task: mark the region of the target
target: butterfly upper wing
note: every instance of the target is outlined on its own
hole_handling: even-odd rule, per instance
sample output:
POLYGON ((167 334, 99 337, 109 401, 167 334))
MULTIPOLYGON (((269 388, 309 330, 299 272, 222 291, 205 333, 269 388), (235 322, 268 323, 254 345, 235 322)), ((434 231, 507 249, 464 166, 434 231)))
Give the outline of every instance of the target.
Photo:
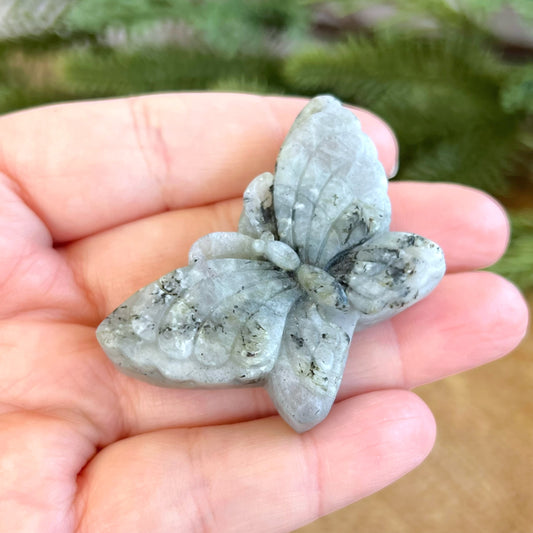
POLYGON ((361 130, 360 122, 351 111, 342 107, 339 101, 329 96, 320 96, 313 99, 297 117, 282 147, 278 157, 273 185, 273 204, 278 238, 293 248, 303 262, 324 268, 337 253, 362 243, 372 236, 388 229, 390 221, 390 204, 387 194, 387 179, 373 143, 361 130))
POLYGON ((210 234, 192 246, 190 266, 175 270, 137 292, 103 321, 97 331, 97 337, 109 357, 126 373, 159 385, 174 386, 223 386, 261 384, 273 366, 279 350, 287 314, 301 293, 295 281, 283 271, 264 260, 253 249, 253 239, 236 233, 210 234))
POLYGON ((346 362, 351 337, 345 330, 353 331, 353 325, 342 328, 328 317, 324 317, 319 307, 307 297, 302 297, 295 304, 288 315, 277 361, 268 377, 266 387, 279 413, 296 431, 303 432, 313 427, 327 416, 336 397, 346 362))

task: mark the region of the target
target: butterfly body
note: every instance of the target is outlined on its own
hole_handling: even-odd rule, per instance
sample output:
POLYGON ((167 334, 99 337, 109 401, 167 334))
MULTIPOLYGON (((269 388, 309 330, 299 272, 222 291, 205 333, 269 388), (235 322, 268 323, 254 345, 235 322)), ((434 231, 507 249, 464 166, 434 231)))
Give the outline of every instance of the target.
POLYGON ((281 415, 296 431, 306 431, 321 421, 328 413, 337 395, 353 332, 386 319, 428 294, 442 277, 445 267, 442 252, 437 245, 417 235, 389 232, 390 212, 386 178, 371 141, 363 134, 355 116, 332 97, 322 96, 314 98, 297 118, 281 150, 275 172, 261 174, 246 188, 238 232, 214 233, 201 238, 190 248, 189 265, 171 272, 133 295, 100 324, 96 334, 107 355, 126 373, 162 386, 195 387, 265 386, 281 415))

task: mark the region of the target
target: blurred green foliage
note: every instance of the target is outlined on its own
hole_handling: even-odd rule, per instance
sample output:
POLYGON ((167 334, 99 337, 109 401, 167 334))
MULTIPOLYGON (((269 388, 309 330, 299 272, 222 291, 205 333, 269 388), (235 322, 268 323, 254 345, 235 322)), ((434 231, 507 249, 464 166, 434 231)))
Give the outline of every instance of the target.
POLYGON ((100 36, 109 28, 120 27, 133 37, 148 33, 160 22, 173 20, 190 29, 189 38, 194 38, 196 44, 203 43, 218 54, 229 55, 238 54, 245 43, 247 53, 262 51, 267 44, 268 38, 274 36, 279 39, 283 37, 294 41, 302 37, 309 26, 310 13, 304 3, 284 0, 271 0, 267 2, 260 0, 204 0, 200 1, 178 0, 104 0, 78 0, 66 14, 62 20, 63 27, 70 32, 84 32, 100 36))
POLYGON ((361 37, 328 47, 309 50, 290 58, 286 65, 286 76, 299 91, 308 94, 332 91, 344 100, 358 103, 385 117, 397 133, 402 151, 402 178, 460 182, 483 188, 493 193, 505 193, 508 187, 507 173, 513 170, 514 149, 520 142, 520 126, 523 116, 520 109, 510 112, 502 106, 500 91, 505 75, 500 65, 480 46, 474 46, 463 36, 436 39, 427 37, 414 40, 409 36, 388 33, 377 39, 370 37, 361 37))
POLYGON ((512 238, 507 251, 503 258, 495 265, 489 269, 502 275, 512 280, 520 287, 526 289, 533 289, 533 270, 532 266, 533 256, 533 209, 529 208, 518 211, 511 211, 510 221, 511 221, 512 238))
POLYGON ((155 48, 147 46, 140 49, 97 50, 93 49, 77 50, 64 55, 62 72, 64 85, 78 93, 93 96, 109 96, 181 89, 191 90, 210 89, 226 81, 228 91, 234 88, 230 80, 237 84, 239 79, 242 84, 253 81, 257 87, 281 87, 279 59, 273 57, 248 54, 244 55, 236 54, 231 57, 221 56, 214 61, 211 53, 205 50, 179 49, 169 46, 155 48))
MULTIPOLYGON (((215 90, 312 95, 327 91, 350 103, 370 108, 390 123, 399 137, 401 154, 400 178, 458 182, 478 187, 503 198, 531 188, 533 136, 531 126, 533 119, 533 44, 521 46, 494 35, 490 21, 511 10, 519 28, 533 35, 533 2, 529 0, 390 0, 377 9, 371 0, 343 0, 324 2, 313 0, 112 0, 14 0, 0 25, 0 113, 49 102, 172 90, 215 90)), ((532 288, 533 211, 525 210, 513 216, 515 234, 507 257, 496 267, 525 288, 532 288)))

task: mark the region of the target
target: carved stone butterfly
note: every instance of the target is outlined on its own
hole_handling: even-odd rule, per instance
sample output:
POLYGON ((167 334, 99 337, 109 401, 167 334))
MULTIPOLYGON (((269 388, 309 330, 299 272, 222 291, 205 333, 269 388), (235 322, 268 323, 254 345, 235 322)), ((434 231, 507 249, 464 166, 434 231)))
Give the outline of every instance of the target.
POLYGON ((211 233, 194 243, 189 254, 189 266, 175 270, 135 293, 101 323, 96 334, 106 354, 125 373, 161 386, 180 387, 227 387, 261 385, 266 388, 280 414, 298 432, 306 431, 327 417, 339 388, 353 331, 387 319, 426 296, 437 284, 446 270, 442 251, 435 243, 414 234, 389 232, 390 205, 387 193, 387 180, 373 144, 362 131, 358 119, 331 96, 319 96, 310 101, 297 118, 280 151, 274 176, 264 172, 253 180, 244 193, 244 206, 237 233, 211 233))

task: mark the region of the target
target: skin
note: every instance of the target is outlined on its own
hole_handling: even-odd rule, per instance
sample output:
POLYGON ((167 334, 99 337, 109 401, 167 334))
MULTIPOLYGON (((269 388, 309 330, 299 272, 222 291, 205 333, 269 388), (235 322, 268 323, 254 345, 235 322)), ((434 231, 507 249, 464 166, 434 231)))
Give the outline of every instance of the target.
MULTIPOLYGON (((178 266, 183 266, 192 241, 209 232, 235 230, 243 191, 254 176, 273 167, 279 147, 304 100, 223 94, 167 94, 116 100, 57 105, 0 117, 0 517, 1 531, 45 532, 289 531, 378 490, 415 468, 432 449, 436 426, 428 407, 409 389, 497 359, 512 350, 524 335, 528 310, 517 288, 498 276, 476 270, 497 261, 507 245, 509 228, 502 208, 483 192, 452 184, 390 183, 394 230, 417 232, 441 244, 449 270, 438 288, 425 300, 393 319, 356 335, 337 402, 326 420, 307 434, 297 435, 278 416, 263 389, 202 391, 158 388, 121 375, 106 358, 93 336, 97 323, 132 292, 178 266)), ((392 132, 380 119, 363 110, 354 110, 375 143, 388 174, 397 166, 398 148, 392 132)))

